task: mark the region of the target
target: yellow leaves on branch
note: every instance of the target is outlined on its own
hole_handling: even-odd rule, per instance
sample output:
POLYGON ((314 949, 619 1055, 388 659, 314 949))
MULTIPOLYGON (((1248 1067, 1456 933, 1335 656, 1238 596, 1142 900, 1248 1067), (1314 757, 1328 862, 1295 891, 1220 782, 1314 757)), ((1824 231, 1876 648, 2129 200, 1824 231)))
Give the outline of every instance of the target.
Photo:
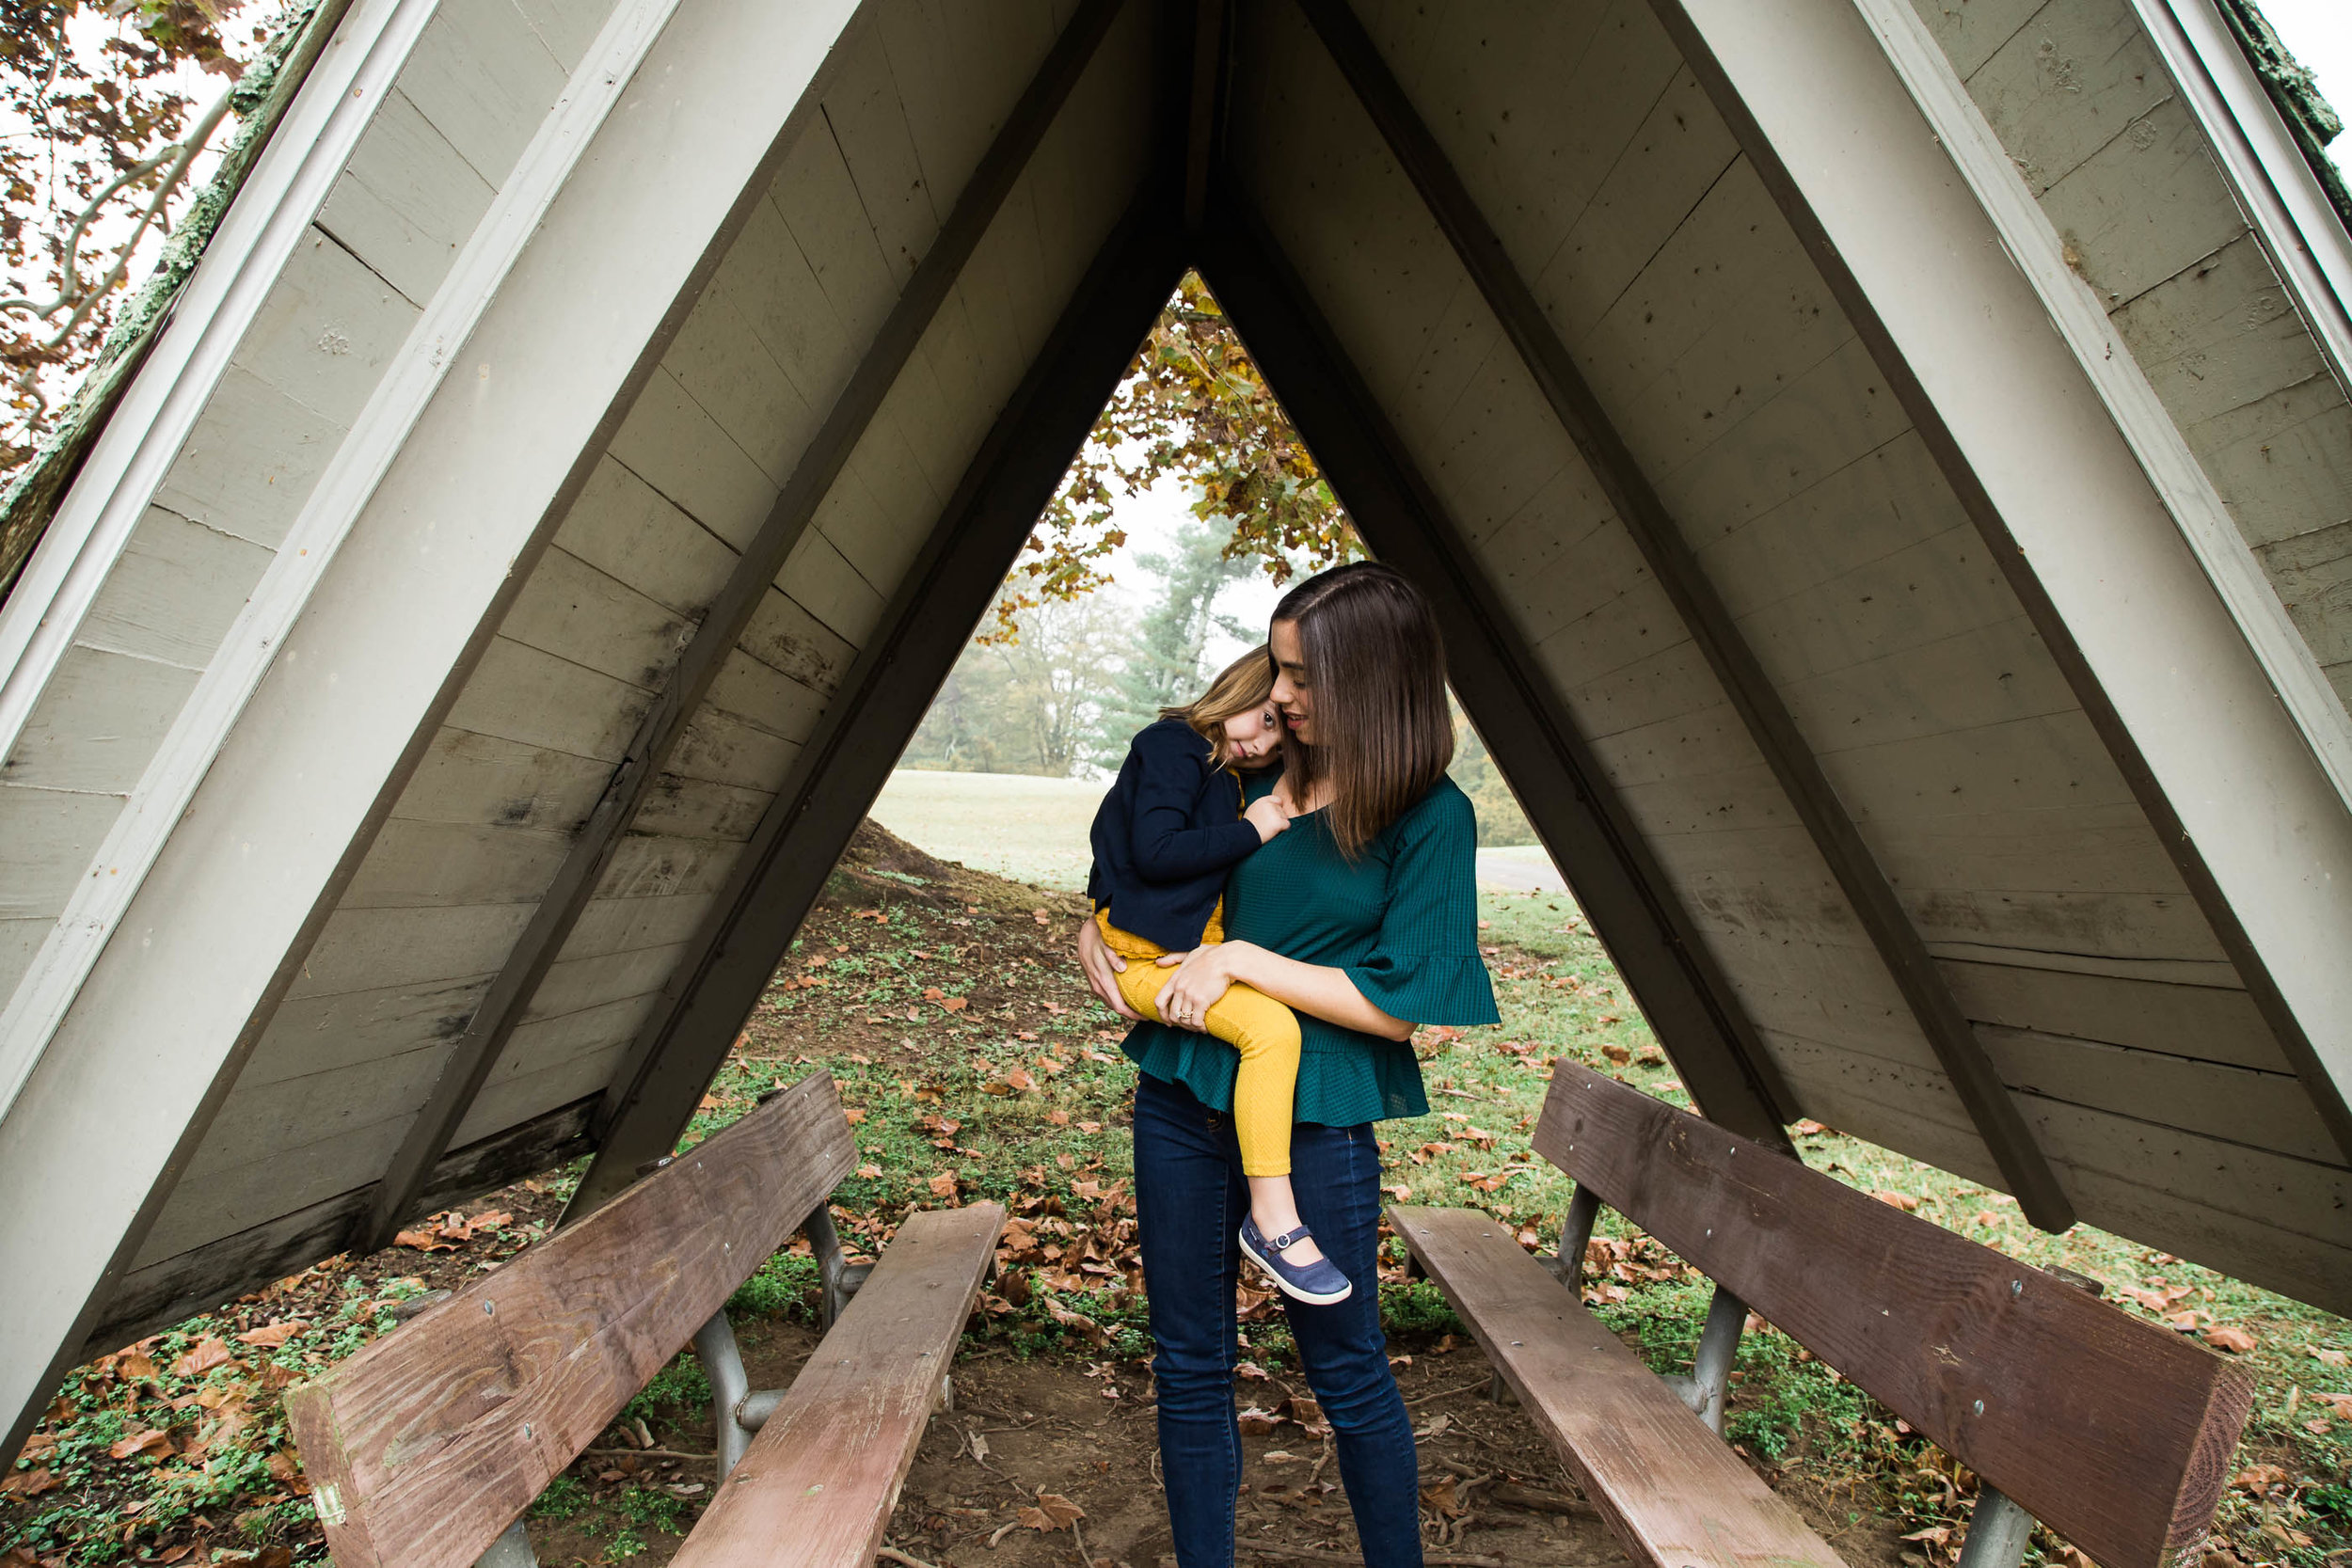
POLYGON ((1046 599, 1073 600, 1106 582, 1098 563, 1126 542, 1123 532, 1111 525, 1117 499, 1140 493, 1168 476, 1189 481, 1198 490, 1195 516, 1230 521, 1234 531, 1225 552, 1229 559, 1258 559, 1277 584, 1287 581, 1296 560, 1312 571, 1365 554, 1349 518, 1218 305, 1196 274, 1185 275, 1071 467, 1061 489, 1031 534, 1012 584, 998 598, 995 623, 978 638, 982 642, 1016 642, 1018 615, 1046 599))

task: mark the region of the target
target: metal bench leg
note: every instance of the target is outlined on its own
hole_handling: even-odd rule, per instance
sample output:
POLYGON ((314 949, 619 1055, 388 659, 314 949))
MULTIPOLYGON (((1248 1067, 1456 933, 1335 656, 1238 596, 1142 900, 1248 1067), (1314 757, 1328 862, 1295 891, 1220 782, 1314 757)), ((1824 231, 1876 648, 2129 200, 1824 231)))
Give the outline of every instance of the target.
POLYGON ((1736 1359, 1736 1351, 1748 1310, 1744 1303, 1719 1284, 1715 1290, 1695 1354, 1692 1375, 1666 1374, 1663 1379, 1678 1396, 1719 1436, 1723 1433, 1728 1377, 1736 1359))
POLYGON ((526 1533, 523 1518, 517 1517, 497 1539, 477 1560, 475 1568, 537 1568, 535 1554, 526 1533))
POLYGON ((1959 1560, 1958 1568, 2017 1568, 2024 1557, 2035 1521, 2031 1513, 1991 1486, 1981 1486, 1959 1560))
POLYGON ((1566 1286, 1581 1290, 1581 1275, 1586 1251, 1601 1208, 1599 1196, 1583 1183, 1578 1183, 1565 1222, 1559 1252, 1553 1258, 1544 1260, 1548 1269, 1566 1286))
MULTIPOLYGON (((722 1480, 731 1473, 756 1433, 772 1415, 784 1397, 784 1389, 750 1391, 738 1343, 723 1308, 698 1330, 692 1342, 713 1389, 713 1416, 722 1480)), ((822 1289, 821 1323, 829 1331, 848 1303, 871 1272, 872 1264, 848 1264, 827 1206, 821 1205, 805 1220, 803 1228, 818 1265, 822 1289)), ((944 1391, 947 1408, 952 1409, 952 1391, 944 1391)))
POLYGON ((871 1272, 872 1264, 848 1264, 827 1205, 820 1203, 803 1226, 819 1268, 822 1290, 821 1327, 829 1332, 850 1298, 871 1272))
POLYGON ((723 1307, 697 1331, 692 1343, 712 1388, 712 1408, 721 1481, 730 1474, 749 1446, 753 1430, 744 1425, 743 1417, 751 1396, 737 1340, 723 1307))
POLYGON ((1736 1360, 1737 1348, 1748 1312, 1745 1303, 1721 1285, 1715 1289, 1694 1358, 1693 1384, 1700 1399, 1695 1410, 1710 1429, 1720 1436, 1724 1429, 1728 1377, 1736 1360))

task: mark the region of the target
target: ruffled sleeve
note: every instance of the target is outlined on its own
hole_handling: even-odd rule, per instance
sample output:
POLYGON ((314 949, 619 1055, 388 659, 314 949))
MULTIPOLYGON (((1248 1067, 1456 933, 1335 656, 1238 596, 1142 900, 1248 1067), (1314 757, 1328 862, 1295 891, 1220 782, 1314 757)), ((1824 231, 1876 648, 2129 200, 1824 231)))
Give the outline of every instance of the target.
POLYGON ((1476 825, 1471 802, 1450 780, 1443 780, 1388 832, 1391 851, 1388 900, 1374 948, 1360 962, 1343 967, 1365 998, 1391 1016, 1417 1023, 1464 1026, 1499 1022, 1491 982, 1478 951, 1475 869, 1476 825))

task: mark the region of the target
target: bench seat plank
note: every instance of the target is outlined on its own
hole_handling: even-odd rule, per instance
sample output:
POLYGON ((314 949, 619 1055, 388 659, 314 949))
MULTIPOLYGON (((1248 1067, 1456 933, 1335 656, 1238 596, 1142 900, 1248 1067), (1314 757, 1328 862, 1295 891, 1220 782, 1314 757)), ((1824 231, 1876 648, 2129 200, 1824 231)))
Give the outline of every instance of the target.
POLYGON ((2201 1539, 2226 1483, 2253 1391, 2249 1373, 2177 1334, 2143 1322, 2043 1272, 1920 1218, 1564 1057, 1532 1141, 1537 1151, 1885 1405, 2094 1560, 2122 1568, 2152 1567, 2201 1539))
POLYGON ((1389 1209, 1393 1227, 1468 1323, 1473 1335, 1636 1560, 1670 1568, 1833 1568, 1842 1562, 1833 1550, 1653 1373, 1582 1306, 1581 1299, 1521 1248, 1507 1229, 1482 1212, 1400 1206, 1389 1209))
POLYGON ((338 1568, 465 1568, 525 1509, 854 1167, 855 1147, 833 1081, 820 1071, 784 1090, 580 1222, 539 1243, 314 1380, 290 1389, 284 1405, 338 1568))
POLYGON ((675 1557, 672 1568, 864 1568, 872 1562, 948 1369, 951 1354, 985 1278, 1006 1216, 1001 1205, 979 1202, 961 1209, 914 1213, 904 1222, 871 1274, 812 1355, 675 1557))

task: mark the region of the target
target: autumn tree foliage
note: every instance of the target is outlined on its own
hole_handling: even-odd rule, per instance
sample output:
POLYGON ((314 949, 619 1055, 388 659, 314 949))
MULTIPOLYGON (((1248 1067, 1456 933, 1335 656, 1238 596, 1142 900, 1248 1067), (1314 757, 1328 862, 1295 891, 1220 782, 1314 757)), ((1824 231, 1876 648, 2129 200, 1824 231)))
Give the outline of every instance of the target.
POLYGON ((0 0, 0 374, 5 374, 5 415, 0 417, 0 483, 27 462, 52 428, 63 397, 96 360, 140 271, 192 200, 208 152, 218 152, 224 124, 238 107, 236 85, 286 12, 273 4, 260 19, 240 16, 246 0, 0 0))
POLYGON ((1075 599, 1106 582, 1101 562, 1126 541, 1112 520, 1116 502, 1173 475, 1198 487, 1195 516, 1232 528, 1225 557, 1254 562, 1279 584, 1300 566, 1313 571, 1366 553, 1347 515, 1213 295, 1196 274, 1187 274, 1162 312, 1030 539, 983 641, 1015 639, 1019 614, 1046 599, 1075 599))

